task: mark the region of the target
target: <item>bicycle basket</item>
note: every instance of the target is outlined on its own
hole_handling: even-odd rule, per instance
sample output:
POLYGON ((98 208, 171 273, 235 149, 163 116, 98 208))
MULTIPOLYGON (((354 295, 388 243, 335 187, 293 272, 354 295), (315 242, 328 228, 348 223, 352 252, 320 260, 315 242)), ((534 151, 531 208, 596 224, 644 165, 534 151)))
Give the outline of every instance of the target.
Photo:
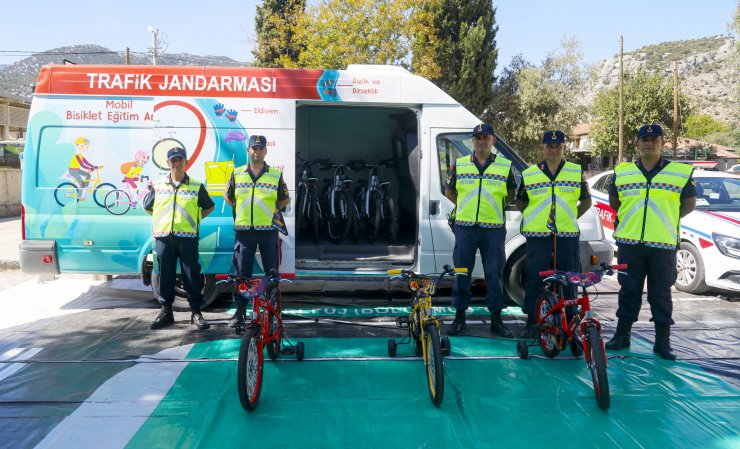
POLYGON ((427 295, 434 295, 436 291, 436 287, 435 283, 431 280, 426 278, 418 277, 414 277, 409 280, 409 287, 412 291, 420 293, 427 295))
POLYGON ((262 294, 265 290, 265 282, 263 282, 263 279, 252 279, 239 283, 236 288, 239 294, 246 298, 253 298, 262 294))

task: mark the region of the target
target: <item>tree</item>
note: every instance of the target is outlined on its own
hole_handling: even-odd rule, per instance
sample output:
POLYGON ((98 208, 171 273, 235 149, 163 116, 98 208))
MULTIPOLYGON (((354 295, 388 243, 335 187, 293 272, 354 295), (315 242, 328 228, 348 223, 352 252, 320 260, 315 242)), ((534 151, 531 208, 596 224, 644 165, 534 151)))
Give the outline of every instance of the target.
POLYGON ((304 47, 298 58, 298 63, 300 67, 344 69, 348 64, 362 63, 367 64, 386 64, 410 67, 411 32, 416 29, 412 12, 423 2, 416 0, 322 0, 317 4, 309 7, 299 21, 296 36, 304 47))
POLYGON ((498 52, 495 39, 498 28, 495 21, 495 10, 490 0, 442 0, 434 21, 434 30, 438 43, 434 59, 440 70, 440 76, 431 80, 458 101, 474 114, 480 117, 491 103, 493 96, 494 73, 498 52))
POLYGON ((716 133, 729 132, 731 128, 727 124, 708 115, 705 114, 689 115, 685 121, 682 136, 694 139, 702 139, 709 135, 716 133))
MULTIPOLYGON (((624 116, 625 154, 628 158, 636 154, 635 140, 636 132, 642 124, 655 123, 661 124, 667 135, 665 140, 670 141, 672 137, 670 126, 673 121, 673 84, 671 80, 663 80, 659 74, 648 74, 642 70, 632 75, 626 73, 624 83, 624 116)), ((598 92, 592 105, 593 124, 590 135, 595 148, 603 154, 612 154, 617 153, 619 136, 618 105, 618 87, 598 92)), ((686 114, 691 114, 685 95, 679 94, 679 110, 686 114)))
POLYGON ((585 86, 586 76, 582 64, 582 58, 578 41, 574 38, 567 38, 562 41, 559 49, 549 54, 538 67, 524 61, 520 56, 515 57, 494 86, 494 97, 485 116, 505 139, 529 162, 536 162, 541 158, 540 145, 543 131, 550 129, 560 129, 567 133, 586 117, 586 108, 581 97, 585 86))
POLYGON ((297 67, 299 56, 302 50, 301 44, 296 38, 296 27, 305 10, 306 0, 264 0, 263 4, 257 7, 255 22, 257 41, 257 47, 253 52, 255 59, 255 65, 263 67, 297 67))

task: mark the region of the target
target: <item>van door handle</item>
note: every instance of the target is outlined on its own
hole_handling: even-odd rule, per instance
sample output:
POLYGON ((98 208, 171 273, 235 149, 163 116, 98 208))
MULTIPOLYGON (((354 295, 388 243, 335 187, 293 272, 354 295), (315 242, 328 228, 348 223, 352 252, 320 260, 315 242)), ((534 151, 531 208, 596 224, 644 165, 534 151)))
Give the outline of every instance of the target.
POLYGON ((439 211, 439 206, 440 202, 437 200, 431 200, 429 204, 429 212, 430 216, 434 216, 438 215, 439 211))

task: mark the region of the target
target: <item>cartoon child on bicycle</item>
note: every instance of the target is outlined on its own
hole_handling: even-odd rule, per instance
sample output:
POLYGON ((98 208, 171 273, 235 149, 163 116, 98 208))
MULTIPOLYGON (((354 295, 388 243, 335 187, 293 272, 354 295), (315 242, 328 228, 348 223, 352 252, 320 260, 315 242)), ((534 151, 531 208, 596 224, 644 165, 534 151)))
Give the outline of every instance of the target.
POLYGON ((68 168, 69 175, 73 177, 77 181, 78 191, 78 201, 83 199, 83 193, 90 180, 92 171, 100 167, 91 164, 84 156, 84 153, 88 151, 90 143, 89 139, 82 137, 78 137, 74 143, 76 149, 76 153, 70 161, 68 168))
POLYGON ((144 151, 137 151, 134 156, 135 160, 130 162, 123 163, 120 168, 121 173, 124 174, 123 182, 129 185, 133 189, 137 189, 137 185, 136 183, 142 179, 141 173, 144 165, 149 161, 149 154, 144 151))

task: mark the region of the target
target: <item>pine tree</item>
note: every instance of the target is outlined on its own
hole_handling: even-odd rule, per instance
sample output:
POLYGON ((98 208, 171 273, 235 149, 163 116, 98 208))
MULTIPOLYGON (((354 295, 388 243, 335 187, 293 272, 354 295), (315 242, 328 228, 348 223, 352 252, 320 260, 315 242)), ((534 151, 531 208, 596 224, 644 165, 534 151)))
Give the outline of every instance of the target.
POLYGON ((257 38, 257 47, 253 52, 255 59, 255 65, 263 67, 296 67, 302 48, 295 38, 296 26, 300 18, 304 13, 307 0, 264 0, 261 6, 257 6, 255 21, 255 26, 257 38))
POLYGON ((440 69, 440 76, 432 81, 462 104, 475 115, 482 116, 493 97, 494 72, 498 52, 495 39, 498 28, 495 21, 495 11, 491 0, 442 0, 434 26, 438 44, 435 60, 440 69))

